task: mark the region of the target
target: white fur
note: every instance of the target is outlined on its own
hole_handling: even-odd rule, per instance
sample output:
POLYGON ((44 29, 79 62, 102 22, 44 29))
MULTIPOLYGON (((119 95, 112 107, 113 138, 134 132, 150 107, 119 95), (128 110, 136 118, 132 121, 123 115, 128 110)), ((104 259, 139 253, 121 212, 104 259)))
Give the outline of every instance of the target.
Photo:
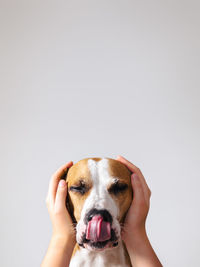
MULTIPOLYGON (((108 159, 104 158, 98 162, 90 159, 88 161, 88 167, 90 171, 93 184, 90 194, 86 200, 83 207, 81 214, 81 218, 77 225, 77 242, 81 243, 82 230, 85 226, 84 222, 84 218, 88 211, 94 208, 99 209, 107 209, 112 216, 113 220, 112 227, 115 231, 118 239, 120 236, 120 227, 119 223, 117 219, 119 214, 119 210, 116 204, 110 195, 107 190, 108 185, 112 183, 118 177, 111 177, 108 170, 108 159)), ((107 266, 125 266, 125 258, 121 242, 120 240, 118 247, 101 251, 90 251, 86 249, 82 248, 76 252, 75 256, 71 259, 70 267, 87 266, 96 266, 100 267, 107 266), (111 259, 112 257, 116 258, 116 254, 118 259, 117 262, 114 259, 114 265, 111 265, 111 259)))
POLYGON ((124 252, 122 245, 122 243, 120 240, 118 247, 101 251, 97 252, 88 250, 83 248, 80 248, 72 258, 69 267, 92 267, 90 266, 99 267, 108 267, 106 266, 113 267, 130 267, 125 263, 125 259, 124 252))

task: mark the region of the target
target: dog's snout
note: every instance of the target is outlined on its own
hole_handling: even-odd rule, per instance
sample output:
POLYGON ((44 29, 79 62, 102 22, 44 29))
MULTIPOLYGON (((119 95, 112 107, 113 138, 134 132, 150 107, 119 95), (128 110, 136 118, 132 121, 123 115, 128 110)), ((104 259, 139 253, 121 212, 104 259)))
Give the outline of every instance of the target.
POLYGON ((104 221, 109 222, 111 225, 112 221, 112 217, 110 213, 105 209, 99 209, 101 210, 96 209, 92 209, 86 214, 85 219, 85 221, 86 225, 95 215, 100 215, 102 216, 104 221))

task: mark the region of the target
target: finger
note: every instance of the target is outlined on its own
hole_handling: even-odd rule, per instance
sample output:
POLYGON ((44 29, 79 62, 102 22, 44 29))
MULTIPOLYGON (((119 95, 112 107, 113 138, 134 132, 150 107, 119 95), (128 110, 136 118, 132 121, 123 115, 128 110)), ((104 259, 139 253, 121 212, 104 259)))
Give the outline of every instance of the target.
POLYGON ((143 222, 148 212, 149 206, 149 202, 146 201, 145 196, 143 189, 143 187, 140 179, 138 175, 136 174, 132 174, 131 177, 131 182, 133 190, 133 200, 130 206, 130 207, 127 218, 127 222, 129 221, 130 223, 134 221, 135 221, 136 224, 143 222))
POLYGON ((136 166, 132 163, 120 155, 118 155, 116 159, 121 162, 128 167, 129 170, 138 174, 141 174, 141 172, 137 166, 136 166))
POLYGON ((71 167, 73 164, 73 162, 71 161, 63 165, 53 174, 49 184, 49 187, 47 199, 51 202, 55 202, 55 200, 57 189, 58 183, 63 176, 67 171, 67 169, 71 167))
POLYGON ((142 173, 139 168, 129 161, 120 155, 118 155, 117 158, 118 162, 119 161, 128 167, 128 169, 134 173, 135 173, 139 176, 143 186, 143 188, 146 198, 149 198, 151 194, 151 192, 142 173))
POLYGON ((133 190, 133 197, 134 203, 136 203, 141 202, 144 198, 144 192, 142 184, 138 175, 136 174, 132 174, 131 177, 131 182, 133 190))
POLYGON ((57 191, 55 201, 55 212, 67 211, 66 210, 66 206, 65 202, 66 204, 67 189, 67 185, 65 180, 60 180, 60 182, 59 182, 57 191))

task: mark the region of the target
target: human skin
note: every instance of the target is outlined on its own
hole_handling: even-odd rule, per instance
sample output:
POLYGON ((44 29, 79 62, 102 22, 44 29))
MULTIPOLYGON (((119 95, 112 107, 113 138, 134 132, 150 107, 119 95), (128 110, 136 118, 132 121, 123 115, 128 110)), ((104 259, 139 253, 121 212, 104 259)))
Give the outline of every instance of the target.
MULTIPOLYGON (((145 225, 146 219, 149 209, 151 192, 140 169, 120 155, 116 159, 126 165, 132 173, 131 177, 131 181, 134 194, 132 202, 125 219, 122 231, 122 238, 125 243, 131 260, 132 266, 137 267, 162 267, 162 266, 151 245, 147 235, 145 225)), ((53 230, 51 240, 46 254, 42 262, 41 267, 64 267, 69 266, 72 253, 76 242, 75 235, 75 230, 72 221, 65 204, 67 193, 67 184, 64 180, 60 180, 67 171, 74 163, 71 161, 62 166, 53 174, 49 184, 49 188, 46 200, 48 210, 52 223, 53 230)))
POLYGON ((140 169, 123 157, 118 155, 117 160, 121 162, 128 167, 128 168, 132 173, 131 178, 131 182, 133 190, 133 198, 132 202, 125 219, 124 226, 122 232, 122 238, 125 243, 127 249, 131 260, 132 266, 137 267, 163 267, 159 260, 151 245, 147 235, 145 225, 150 205, 151 190, 150 190, 142 173, 140 169))
POLYGON ((75 237, 75 232, 71 218, 66 208, 65 202, 67 194, 67 185, 65 181, 60 179, 74 163, 70 161, 59 168, 52 176, 49 185, 48 193, 46 199, 46 203, 52 224, 53 231, 49 246, 46 254, 42 262, 41 267, 64 267, 69 266, 70 261, 73 250, 76 242, 75 237))

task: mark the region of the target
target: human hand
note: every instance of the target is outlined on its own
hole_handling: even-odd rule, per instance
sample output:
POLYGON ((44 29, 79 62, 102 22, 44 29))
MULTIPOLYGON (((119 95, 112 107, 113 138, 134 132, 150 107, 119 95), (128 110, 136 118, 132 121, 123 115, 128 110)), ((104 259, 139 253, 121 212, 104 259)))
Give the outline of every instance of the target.
POLYGON ((70 242, 75 243, 75 231, 73 225, 72 220, 66 207, 67 185, 66 181, 62 179, 61 179, 66 173, 68 168, 70 168, 73 164, 74 163, 71 161, 63 165, 53 174, 51 179, 49 185, 48 193, 46 199, 46 203, 48 210, 52 223, 53 229, 53 233, 52 237, 56 239, 63 240, 70 240, 70 242))
POLYGON ((123 239, 125 243, 129 241, 129 239, 133 237, 134 235, 137 236, 142 234, 143 236, 146 232, 145 227, 146 218, 149 210, 150 202, 151 190, 150 190, 140 169, 130 162, 123 157, 118 155, 117 160, 121 162, 128 167, 129 170, 134 173, 131 176, 131 182, 133 190, 133 199, 130 207, 127 213, 124 223, 124 225, 122 233, 122 239, 123 239))

